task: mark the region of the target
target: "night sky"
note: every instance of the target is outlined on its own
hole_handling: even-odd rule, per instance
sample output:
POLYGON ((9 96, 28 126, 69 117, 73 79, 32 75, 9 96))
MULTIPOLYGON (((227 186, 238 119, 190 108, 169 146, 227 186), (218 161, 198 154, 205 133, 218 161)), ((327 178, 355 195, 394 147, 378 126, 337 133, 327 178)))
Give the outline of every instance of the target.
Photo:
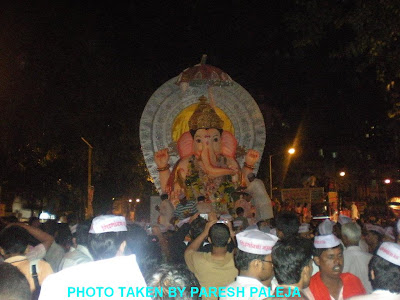
MULTIPOLYGON (((134 152, 139 149, 138 126, 142 110, 153 92, 166 81, 176 76, 183 70, 199 62, 202 54, 208 54, 207 63, 222 69, 246 89, 266 111, 267 139, 266 152, 270 153, 295 136, 301 126, 303 145, 315 149, 348 141, 355 142, 360 135, 364 135, 364 124, 367 119, 371 124, 385 117, 386 104, 374 70, 367 68, 357 73, 358 60, 332 58, 329 51, 348 39, 347 35, 326 37, 317 47, 301 49, 294 48, 296 33, 289 30, 288 21, 296 9, 292 1, 69 1, 9 1, 0 5, 0 73, 1 157, 4 165, 11 166, 21 162, 29 164, 25 154, 10 156, 13 150, 32 152, 35 147, 46 156, 49 149, 57 148, 55 152, 71 161, 82 156, 86 149, 79 137, 84 136, 94 144, 96 152, 95 181, 112 195, 125 192, 128 182, 110 187, 105 184, 112 176, 104 172, 129 160, 125 157, 116 161, 115 153, 123 149, 134 152), (287 129, 278 128, 284 122, 287 129)), ((2 170, 0 176, 9 183, 21 179, 15 172, 2 170)), ((77 178, 84 180, 85 173, 77 171, 80 165, 67 172, 71 183, 77 178)), ((50 171, 62 174, 65 164, 50 171)))

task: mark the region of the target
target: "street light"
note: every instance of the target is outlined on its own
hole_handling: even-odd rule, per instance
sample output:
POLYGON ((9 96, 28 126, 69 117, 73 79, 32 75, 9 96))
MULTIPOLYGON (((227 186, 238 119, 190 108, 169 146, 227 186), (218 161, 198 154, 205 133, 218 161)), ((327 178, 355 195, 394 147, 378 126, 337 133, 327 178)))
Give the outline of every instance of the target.
MULTIPOLYGON (((269 173, 270 183, 270 195, 271 199, 273 198, 272 193, 273 184, 272 183, 272 157, 279 154, 273 154, 269 155, 269 167, 270 175, 269 173)), ((291 148, 287 150, 288 154, 293 155, 295 152, 295 148, 291 148)))
POLYGON ((343 177, 347 174, 343 171, 342 171, 338 174, 342 177, 343 177))
POLYGON ((92 217, 93 213, 93 208, 92 204, 93 198, 94 189, 92 185, 92 151, 93 147, 85 138, 81 137, 82 141, 86 144, 88 145, 88 195, 86 211, 86 218, 88 218, 92 217))
POLYGON ((140 201, 139 197, 138 199, 137 197, 136 202, 139 203, 140 201))
POLYGON ((384 182, 386 184, 390 184, 391 182, 391 180, 389 179, 385 179, 384 182))

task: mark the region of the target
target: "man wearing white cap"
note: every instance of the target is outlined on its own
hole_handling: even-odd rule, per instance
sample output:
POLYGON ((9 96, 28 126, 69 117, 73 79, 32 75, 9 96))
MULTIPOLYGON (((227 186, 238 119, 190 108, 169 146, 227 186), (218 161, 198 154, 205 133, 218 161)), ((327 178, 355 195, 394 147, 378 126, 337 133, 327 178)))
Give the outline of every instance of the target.
POLYGON ((339 300, 346 299, 351 297, 365 294, 365 290, 359 278, 350 273, 342 273, 343 267, 343 247, 340 240, 333 234, 325 235, 316 236, 314 240, 314 245, 315 249, 314 258, 315 263, 319 266, 320 271, 311 278, 309 289, 311 293, 307 293, 307 295, 310 299, 323 300, 327 299, 328 300, 332 299, 339 300))
POLYGON ((389 300, 400 300, 400 245, 389 242, 384 242, 379 248, 376 255, 374 255, 369 264, 370 279, 374 292, 369 295, 350 298, 353 300, 376 300, 380 299, 389 300))
POLYGON ((239 270, 239 275, 236 279, 236 281, 230 284, 227 288, 231 287, 238 291, 238 288, 243 288, 244 292, 243 294, 236 293, 233 297, 228 297, 231 299, 253 299, 251 300, 263 299, 272 294, 272 291, 262 284, 261 281, 270 283, 274 275, 271 254, 273 247, 278 240, 277 237, 261 231, 257 229, 252 230, 246 230, 236 235, 238 246, 238 250, 235 257, 236 266, 239 270), (251 293, 251 288, 253 288, 254 293, 251 293))
POLYGON ((349 223, 352 223, 352 219, 344 215, 340 214, 338 218, 338 224, 339 222, 342 226, 349 223))
POLYGON ((372 293, 372 287, 369 280, 368 273, 368 265, 372 257, 370 253, 364 251, 360 248, 359 244, 361 237, 361 227, 356 223, 351 222, 342 226, 341 230, 342 232, 342 239, 343 243, 346 248, 343 253, 344 263, 343 272, 349 272, 356 276, 360 279, 368 293, 372 293))
POLYGON ((65 269, 48 277, 43 283, 39 299, 42 300, 58 299, 57 300, 82 298, 101 299, 125 299, 129 290, 132 289, 136 299, 150 299, 146 297, 146 285, 144 279, 136 261, 135 255, 127 256, 123 256, 126 244, 126 234, 127 230, 125 218, 121 216, 107 215, 103 215, 93 219, 89 233, 88 246, 89 250, 95 261, 82 264, 65 269))
POLYGON ((311 239, 315 236, 312 234, 312 230, 310 228, 310 224, 308 223, 304 223, 300 225, 298 232, 301 237, 309 239, 311 239))
POLYGON ((369 224, 365 224, 365 229, 367 230, 367 234, 365 236, 365 240, 368 245, 369 249, 369 252, 374 255, 382 242, 385 232, 385 231, 381 226, 377 225, 369 224))

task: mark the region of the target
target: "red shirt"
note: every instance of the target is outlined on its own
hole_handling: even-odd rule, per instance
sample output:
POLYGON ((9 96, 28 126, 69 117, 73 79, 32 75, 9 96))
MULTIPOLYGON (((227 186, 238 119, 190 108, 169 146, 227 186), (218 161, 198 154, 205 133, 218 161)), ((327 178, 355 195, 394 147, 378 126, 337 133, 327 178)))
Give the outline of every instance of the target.
MULTIPOLYGON (((350 273, 343 273, 340 275, 343 285, 343 299, 347 299, 354 296, 363 295, 367 294, 364 287, 358 277, 350 273)), ((323 282, 320 275, 320 272, 319 272, 312 276, 310 283, 309 288, 313 295, 315 299, 322 300, 330 300, 330 294, 328 289, 323 282)))

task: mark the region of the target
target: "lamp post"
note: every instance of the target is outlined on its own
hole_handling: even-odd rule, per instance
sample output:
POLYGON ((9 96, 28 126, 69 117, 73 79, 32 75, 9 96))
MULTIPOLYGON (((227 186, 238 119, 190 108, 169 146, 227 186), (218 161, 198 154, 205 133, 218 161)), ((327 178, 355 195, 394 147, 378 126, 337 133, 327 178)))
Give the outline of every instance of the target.
MULTIPOLYGON (((272 157, 279 154, 273 154, 269 155, 269 170, 270 186, 270 194, 271 200, 273 197, 272 192, 273 187, 272 180, 272 157)), ((289 148, 287 152, 288 154, 293 155, 295 153, 295 149, 293 148, 289 148)))
POLYGON ((82 141, 88 145, 88 195, 86 211, 86 218, 88 218, 92 217, 93 213, 93 209, 92 204, 93 196, 92 177, 92 151, 93 147, 85 138, 81 137, 82 141))

